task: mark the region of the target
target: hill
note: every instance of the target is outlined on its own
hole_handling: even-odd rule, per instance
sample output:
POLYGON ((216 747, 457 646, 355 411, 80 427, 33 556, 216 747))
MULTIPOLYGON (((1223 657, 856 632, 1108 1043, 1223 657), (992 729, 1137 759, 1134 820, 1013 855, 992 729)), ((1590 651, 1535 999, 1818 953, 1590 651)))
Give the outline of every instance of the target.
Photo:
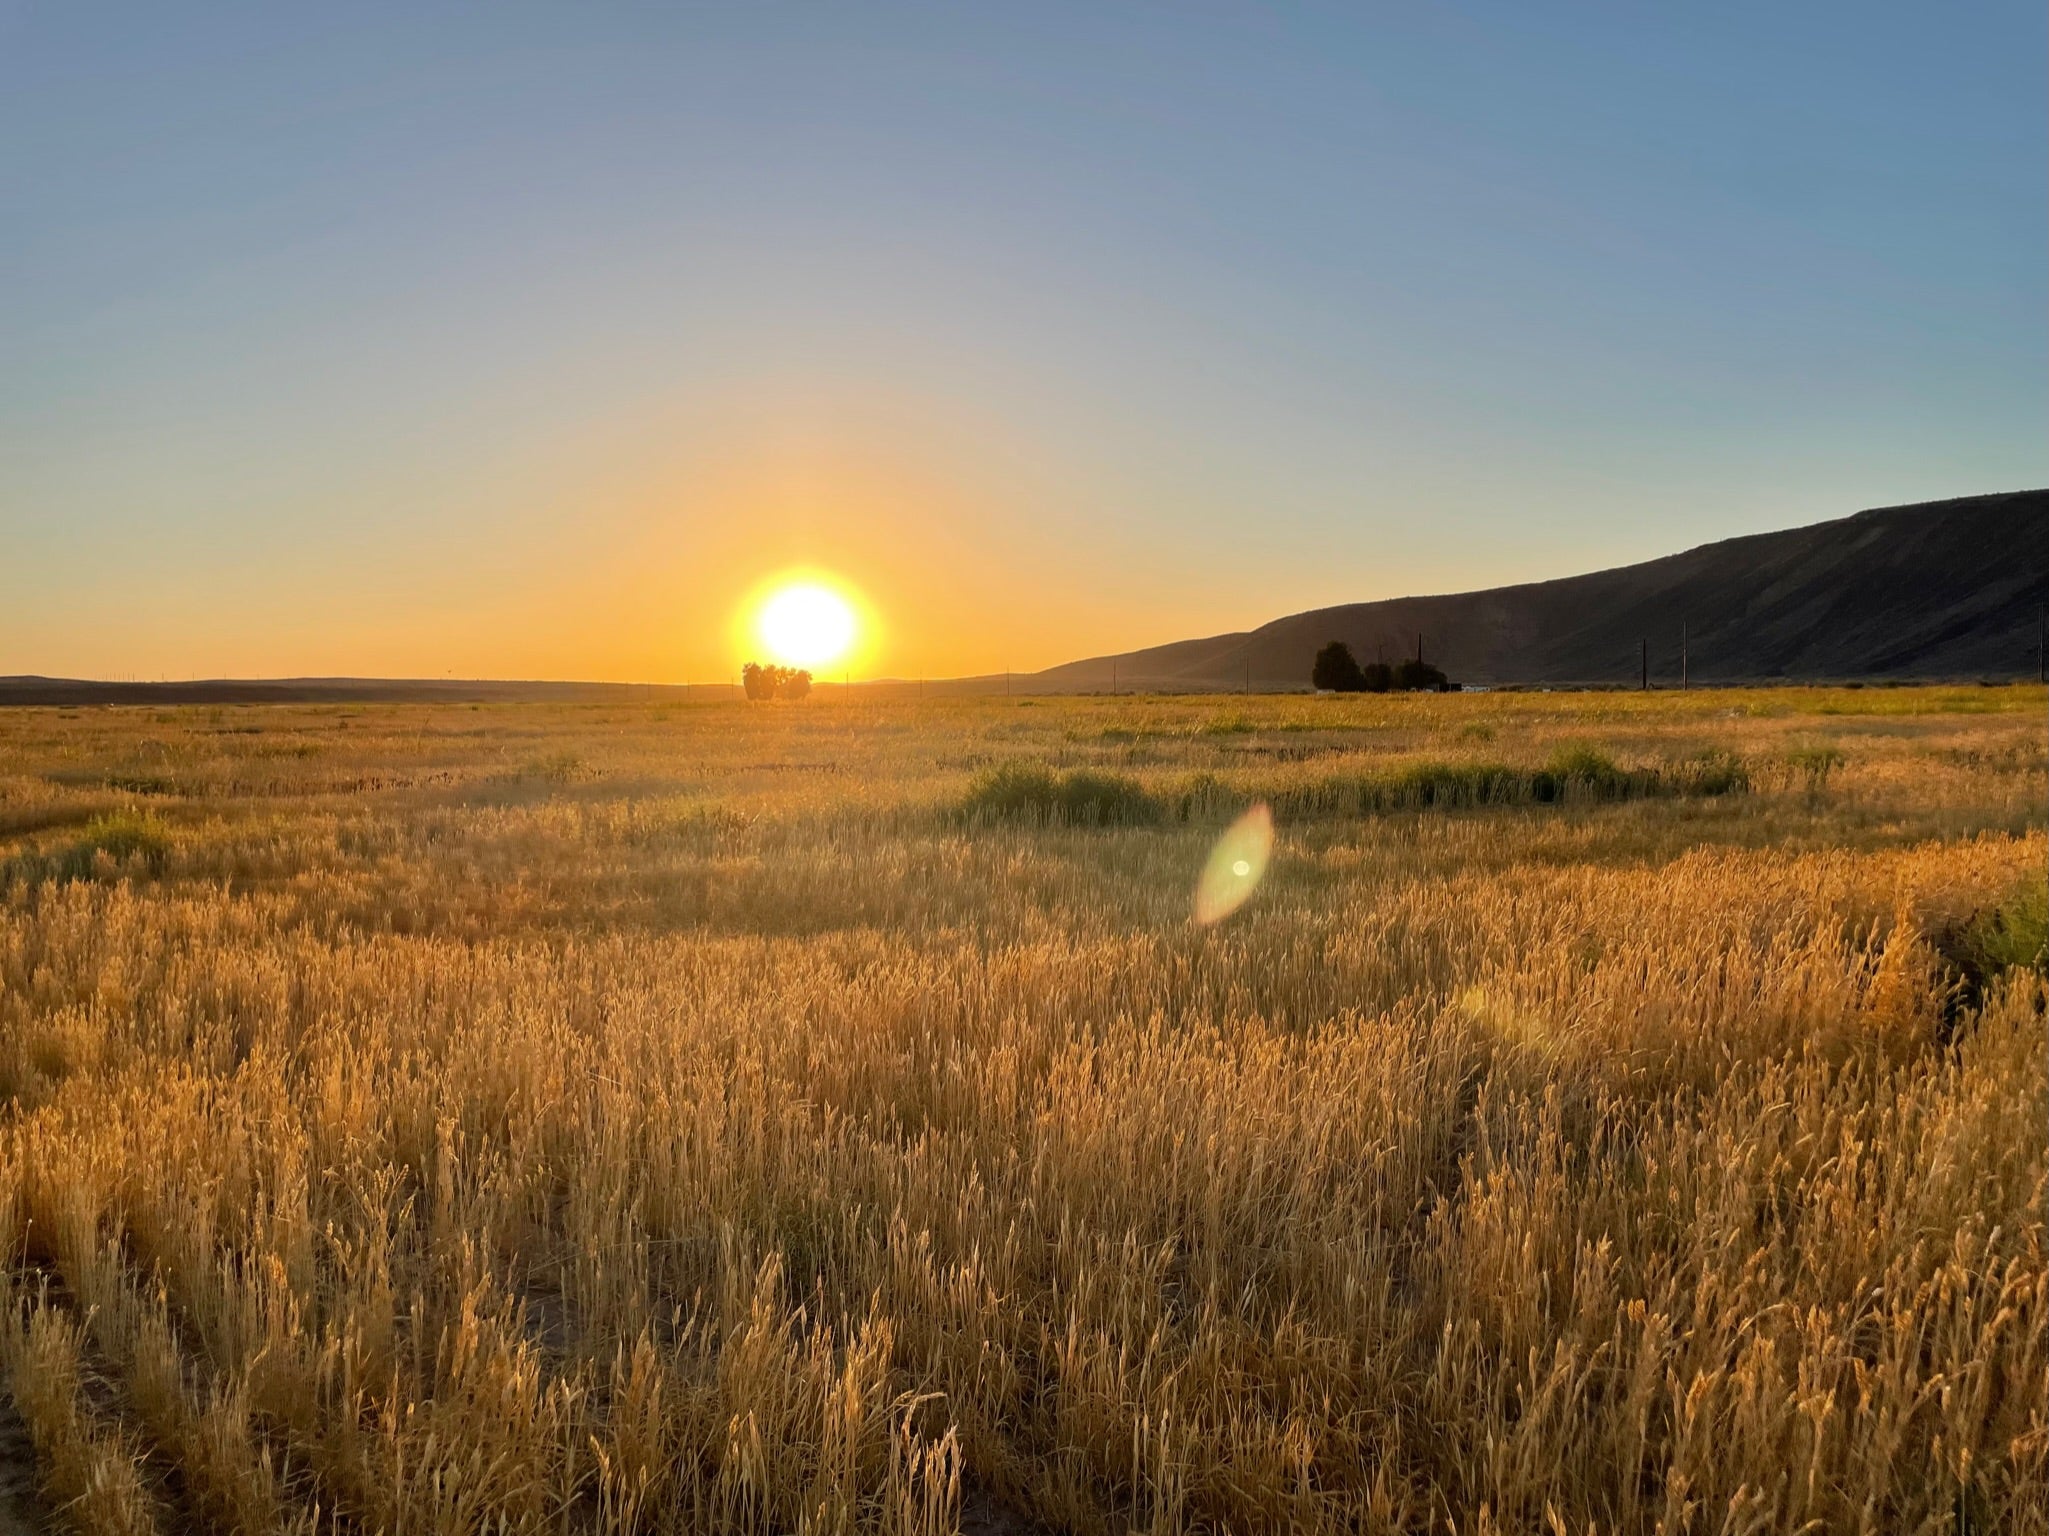
POLYGON ((1420 634, 1425 657, 1461 681, 1480 683, 1635 683, 1641 642, 1648 639, 1653 681, 1678 681, 1682 623, 1686 629, 1689 677, 1695 682, 2036 675, 2044 609, 2049 607, 2049 491, 2034 490, 1877 509, 1807 527, 1730 539, 1643 563, 1573 577, 1481 591, 1350 604, 1286 616, 1255 629, 1072 662, 1035 675, 1032 687, 1065 691, 1108 688, 1123 688, 1194 691, 1254 687, 1306 687, 1314 651, 1332 639, 1344 640, 1362 661, 1413 655, 1420 634))

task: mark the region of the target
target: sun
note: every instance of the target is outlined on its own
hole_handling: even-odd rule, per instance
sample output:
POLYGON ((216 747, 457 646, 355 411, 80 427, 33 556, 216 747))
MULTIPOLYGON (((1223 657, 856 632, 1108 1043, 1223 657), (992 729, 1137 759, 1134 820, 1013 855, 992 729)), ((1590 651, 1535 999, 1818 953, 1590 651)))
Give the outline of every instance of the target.
POLYGON ((832 588, 816 581, 796 581, 773 588, 759 609, 754 626, 758 639, 776 661, 792 666, 817 667, 845 657, 856 639, 859 625, 853 604, 832 588))

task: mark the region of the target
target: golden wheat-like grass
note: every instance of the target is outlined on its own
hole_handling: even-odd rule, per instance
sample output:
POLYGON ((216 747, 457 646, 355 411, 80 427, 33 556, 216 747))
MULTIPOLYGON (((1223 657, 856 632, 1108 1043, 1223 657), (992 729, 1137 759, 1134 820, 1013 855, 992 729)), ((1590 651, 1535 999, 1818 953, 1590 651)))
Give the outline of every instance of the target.
POLYGON ((2040 689, 688 706, 17 711, 0 716, 0 1220, 9 1251, 0 1361, 53 1517, 78 1532, 862 1531, 2045 1532, 2045 1142, 2049 1103, 2041 971, 1972 961, 1971 935, 2038 900, 2049 852, 2040 689), (1335 787, 1437 764, 1534 768, 1573 748, 1602 752, 1642 783, 1685 784, 1688 763, 1740 763, 1738 789, 1359 814, 1335 787), (1112 827, 964 815, 975 775, 1012 760, 1124 778, 1157 816, 1112 827), (1266 887, 1219 929, 1188 921, 1207 846, 1246 798, 1290 804, 1266 887))

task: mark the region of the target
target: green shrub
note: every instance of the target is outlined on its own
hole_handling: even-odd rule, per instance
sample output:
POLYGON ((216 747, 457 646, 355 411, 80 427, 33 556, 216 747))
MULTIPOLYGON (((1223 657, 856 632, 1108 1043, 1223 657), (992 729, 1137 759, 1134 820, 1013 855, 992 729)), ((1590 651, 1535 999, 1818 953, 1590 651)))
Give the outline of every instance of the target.
POLYGON ((1164 812, 1160 802, 1133 779, 1089 770, 1055 771, 1037 762, 1007 762, 976 776, 959 809, 969 822, 1017 822, 1095 827, 1145 824, 1159 820, 1164 812))

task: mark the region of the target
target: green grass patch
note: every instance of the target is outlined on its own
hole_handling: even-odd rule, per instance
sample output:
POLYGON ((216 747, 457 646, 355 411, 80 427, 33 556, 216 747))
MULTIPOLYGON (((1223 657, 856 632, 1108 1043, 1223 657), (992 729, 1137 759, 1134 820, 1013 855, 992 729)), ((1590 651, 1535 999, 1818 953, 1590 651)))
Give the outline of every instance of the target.
POLYGON ((1939 940, 1938 947, 1976 990, 2009 970, 2023 968, 2049 970, 2049 883, 2032 878, 2011 891, 2001 902, 1974 915, 1970 921, 1939 940))
POLYGON ((152 812, 124 809, 97 816, 87 823, 80 839, 61 855, 59 873, 62 878, 86 878, 101 872, 106 861, 118 869, 139 867, 153 874, 162 870, 172 845, 172 834, 168 824, 152 812))
POLYGON ((1552 800, 1608 801, 1635 798, 1658 792, 1663 787, 1658 772, 1650 769, 1632 770, 1621 767, 1612 757, 1591 747, 1579 746, 1559 750, 1532 778, 1533 797, 1544 804, 1552 800))
POLYGON ((1166 810, 1161 801, 1132 778, 1089 770, 1057 771, 1034 762, 1009 762, 978 774, 957 810, 969 823, 1011 823, 1097 827, 1144 825, 1162 820, 1166 810))
POLYGON ((82 828, 81 835, 67 846, 51 851, 22 854, 0 866, 0 886, 16 878, 31 884, 47 881, 73 881, 137 873, 158 874, 164 869, 173 841, 170 826, 155 814, 130 808, 94 815, 82 828))
POLYGON ((1412 762, 1377 774, 1337 776, 1282 788, 1271 797, 1277 815, 1360 815, 1423 809, 1466 809, 1492 806, 1606 803, 1663 796, 1714 796, 1747 790, 1750 781, 1741 761, 1729 753, 1709 752, 1666 769, 1624 767, 1602 752, 1584 746, 1559 750, 1543 767, 1532 768, 1482 760, 1412 762))

